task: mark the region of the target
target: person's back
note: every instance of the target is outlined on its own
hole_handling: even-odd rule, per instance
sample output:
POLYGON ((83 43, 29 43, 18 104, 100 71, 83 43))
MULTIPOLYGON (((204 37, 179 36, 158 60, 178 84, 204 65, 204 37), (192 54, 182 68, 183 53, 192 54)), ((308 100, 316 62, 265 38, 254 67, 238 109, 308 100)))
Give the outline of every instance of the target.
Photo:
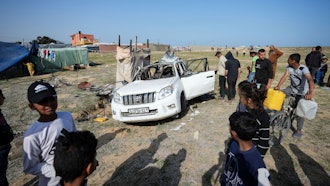
POLYGON ((227 60, 225 69, 228 70, 227 78, 235 80, 237 80, 237 79, 239 75, 240 62, 236 59, 233 56, 231 52, 228 52, 225 56, 227 60))
POLYGON ((251 140, 257 129, 258 125, 256 121, 254 116, 250 113, 246 112, 236 112, 231 115, 229 119, 230 127, 230 132, 233 139, 229 143, 226 162, 224 171, 221 176, 220 181, 221 185, 260 185, 258 184, 266 185, 270 185, 269 178, 270 175, 263 161, 259 152, 253 144, 251 140))
POLYGON ((229 102, 231 101, 235 98, 236 92, 236 87, 237 79, 239 78, 240 74, 240 62, 236 59, 235 59, 230 51, 225 55, 225 56, 227 60, 225 69, 225 73, 227 77, 228 90, 227 93, 228 98, 229 102))
POLYGON ((63 129, 70 131, 77 131, 71 114, 67 112, 56 112, 57 106, 57 98, 55 89, 47 83, 36 81, 29 86, 28 93, 29 106, 32 110, 36 110, 39 114, 39 119, 32 124, 28 130, 24 133, 23 144, 23 171, 28 174, 38 175, 39 179, 39 186, 50 185, 57 185, 59 181, 59 177, 55 177, 55 171, 53 166, 54 152, 54 148, 55 142, 63 129))

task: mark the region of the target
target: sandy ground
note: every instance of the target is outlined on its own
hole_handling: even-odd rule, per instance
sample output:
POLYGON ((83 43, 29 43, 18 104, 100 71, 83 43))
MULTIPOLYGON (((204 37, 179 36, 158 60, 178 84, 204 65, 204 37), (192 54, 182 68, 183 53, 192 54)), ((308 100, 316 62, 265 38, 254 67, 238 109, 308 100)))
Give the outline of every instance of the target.
MULTIPOLYGON (((75 86, 67 86, 63 85, 58 88, 60 110, 70 110, 76 118, 76 125, 79 130, 90 130, 96 135, 99 141, 97 153, 99 164, 96 171, 88 177, 90 185, 206 185, 218 185, 219 178, 225 159, 224 151, 226 141, 229 137, 228 126, 228 117, 235 110, 238 99, 230 103, 216 99, 218 92, 193 100, 190 104, 190 109, 184 117, 176 119, 171 118, 163 121, 131 125, 118 122, 112 120, 109 105, 105 103, 106 109, 100 108, 96 110, 84 108, 91 116, 105 116, 109 118, 106 122, 95 122, 91 119, 81 122, 77 122, 82 111, 80 103, 92 98, 94 104, 98 99, 93 91, 85 90, 76 90, 75 86)), ((273 185, 330 185, 330 151, 329 128, 330 110, 328 104, 330 91, 317 88, 315 92, 319 107, 317 118, 311 121, 306 121, 304 137, 300 140, 294 139, 289 135, 281 145, 272 147, 267 153, 264 160, 271 174, 273 185)), ((30 121, 35 120, 37 115, 30 112, 26 107, 26 101, 15 100, 9 97, 6 101, 10 103, 16 103, 16 112, 20 111, 19 118, 10 117, 10 121, 16 120, 18 124, 14 127, 19 134, 13 143, 8 171, 8 177, 11 185, 33 185, 34 176, 22 174, 22 168, 21 151, 22 137, 21 133, 29 126, 30 121), (22 119, 24 124, 19 124, 22 119)), ((65 79, 75 85, 83 81, 89 81, 96 85, 103 85, 106 81, 95 76, 101 72, 113 72, 113 65, 92 67, 88 70, 82 70, 78 73, 62 74, 57 75, 61 79, 65 79)), ((49 80, 51 75, 43 75, 45 76, 20 78, 1 82, 5 95, 13 95, 16 90, 23 89, 23 94, 29 84, 40 77, 49 80)), ((14 110, 12 104, 7 104, 2 108, 9 118, 12 114, 7 110, 14 110)))

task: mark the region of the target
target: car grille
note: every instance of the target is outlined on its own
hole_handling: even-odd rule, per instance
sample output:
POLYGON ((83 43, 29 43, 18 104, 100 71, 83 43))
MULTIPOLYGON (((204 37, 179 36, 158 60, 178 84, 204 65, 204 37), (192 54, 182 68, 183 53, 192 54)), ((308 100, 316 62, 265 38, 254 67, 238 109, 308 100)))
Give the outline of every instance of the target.
POLYGON ((142 104, 151 103, 155 101, 155 94, 153 91, 152 93, 148 93, 132 95, 123 96, 123 101, 124 105, 137 105, 142 104))

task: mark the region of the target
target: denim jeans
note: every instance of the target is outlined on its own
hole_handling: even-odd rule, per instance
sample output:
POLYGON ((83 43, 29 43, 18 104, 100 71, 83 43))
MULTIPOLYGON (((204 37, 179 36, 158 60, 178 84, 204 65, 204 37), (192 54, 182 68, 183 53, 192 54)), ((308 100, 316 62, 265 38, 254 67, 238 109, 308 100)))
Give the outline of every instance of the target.
POLYGON ((316 78, 315 83, 321 85, 323 85, 324 81, 325 73, 325 71, 318 70, 316 73, 316 78))
POLYGON ((250 84, 253 80, 255 75, 255 72, 250 72, 249 76, 248 77, 248 82, 250 82, 250 84))
POLYGON ((8 165, 8 155, 11 148, 11 145, 9 144, 1 146, 0 147, 0 186, 8 186, 8 182, 6 176, 6 172, 8 165))

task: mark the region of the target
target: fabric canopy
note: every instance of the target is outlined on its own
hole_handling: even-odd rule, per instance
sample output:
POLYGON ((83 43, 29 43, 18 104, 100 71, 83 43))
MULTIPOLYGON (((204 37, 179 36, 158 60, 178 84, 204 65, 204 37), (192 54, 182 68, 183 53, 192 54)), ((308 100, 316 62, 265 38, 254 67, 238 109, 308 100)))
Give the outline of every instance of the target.
POLYGON ((29 55, 29 51, 23 46, 17 43, 12 43, 0 42, 0 72, 2 72, 9 68, 10 67, 21 61, 29 55))
POLYGON ((135 74, 138 70, 140 66, 141 67, 146 66, 150 64, 150 49, 140 49, 136 51, 131 51, 130 47, 124 48, 117 46, 117 50, 116 57, 117 62, 116 81, 116 88, 118 88, 122 86, 122 81, 132 82, 133 79, 135 74))
POLYGON ((37 71, 48 72, 46 71, 51 71, 56 69, 60 69, 66 67, 72 66, 76 64, 82 64, 87 65, 89 64, 88 59, 88 50, 85 48, 79 48, 71 47, 69 48, 39 48, 37 56, 34 57, 33 60, 36 65, 37 69, 37 71))

